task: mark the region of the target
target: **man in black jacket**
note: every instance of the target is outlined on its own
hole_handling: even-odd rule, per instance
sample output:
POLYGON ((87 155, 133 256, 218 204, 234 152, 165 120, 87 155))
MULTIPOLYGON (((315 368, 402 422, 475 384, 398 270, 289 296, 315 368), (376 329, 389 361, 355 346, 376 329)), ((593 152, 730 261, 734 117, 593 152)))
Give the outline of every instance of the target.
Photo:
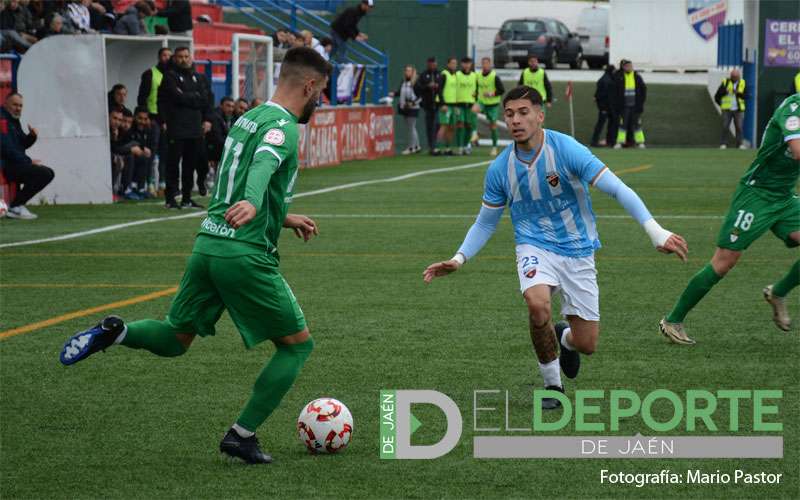
POLYGON ((224 142, 227 136, 229 130, 234 120, 234 101, 230 96, 226 96, 221 99, 219 107, 212 113, 211 120, 211 130, 205 135, 208 158, 209 162, 215 166, 220 161, 224 146, 224 142))
POLYGON ((165 75, 158 93, 158 110, 162 122, 166 124, 166 132, 168 147, 166 175, 167 179, 165 198, 167 208, 203 208, 191 199, 195 166, 197 165, 198 151, 203 145, 203 135, 211 129, 210 119, 213 108, 213 95, 207 78, 193 69, 191 54, 188 47, 180 47, 175 50, 173 66, 165 75), (175 200, 178 190, 179 164, 182 160, 183 167, 181 177, 182 202, 180 207, 175 200))
POLYGON ((191 5, 189 0, 169 0, 165 9, 158 11, 157 16, 167 18, 170 33, 175 34, 182 34, 188 36, 192 36, 192 32, 193 26, 192 22, 191 5))
POLYGON ((643 114, 647 93, 647 88, 640 74, 635 72, 631 61, 623 59, 620 64, 620 69, 616 74, 614 80, 615 97, 612 104, 619 115, 620 128, 617 134, 615 149, 621 148, 632 139, 640 149, 645 147, 645 139, 642 127, 641 115, 643 114))
POLYGON ((17 192, 13 200, 7 200, 9 207, 6 216, 10 218, 25 219, 34 219, 38 217, 24 206, 32 197, 46 187, 54 178, 54 170, 42 165, 40 161, 31 159, 24 151, 34 144, 37 138, 37 130, 29 125, 27 134, 24 133, 20 122, 20 118, 23 106, 23 99, 20 94, 13 92, 6 97, 3 108, 0 112, 0 163, 3 175, 8 181, 17 183, 18 187, 17 192))
POLYGON ((596 90, 594 96, 595 102, 598 109, 598 116, 592 136, 590 146, 595 147, 613 145, 615 141, 616 129, 611 111, 611 100, 614 94, 614 77, 615 67, 611 64, 607 65, 603 74, 596 84, 596 90), (606 139, 601 140, 600 137, 607 121, 608 125, 606 139))
POLYGON ((362 17, 366 15, 372 8, 374 3, 373 0, 362 0, 359 5, 347 8, 338 15, 331 24, 331 38, 333 42, 333 48, 331 52, 330 59, 335 62, 340 63, 345 62, 346 50, 346 44, 348 40, 353 39, 359 41, 366 41, 368 37, 365 33, 360 32, 358 28, 358 24, 362 17))
POLYGON ((437 118, 439 103, 442 101, 440 95, 442 84, 441 85, 442 76, 434 56, 427 59, 427 69, 418 78, 414 88, 415 94, 421 98, 421 106, 425 111, 425 117, 426 135, 430 154, 435 155, 439 153, 436 147, 436 135, 438 128, 437 118))

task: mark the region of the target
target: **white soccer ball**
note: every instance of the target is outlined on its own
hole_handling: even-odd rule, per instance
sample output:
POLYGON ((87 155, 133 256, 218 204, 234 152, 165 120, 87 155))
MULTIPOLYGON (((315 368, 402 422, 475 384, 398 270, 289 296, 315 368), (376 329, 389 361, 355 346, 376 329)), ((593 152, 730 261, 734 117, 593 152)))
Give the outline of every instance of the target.
POLYGON ((297 427, 298 437, 311 453, 336 453, 342 451, 348 444, 351 438, 353 430, 353 418, 348 408, 338 400, 331 398, 319 398, 307 404, 302 410, 298 418, 297 427))

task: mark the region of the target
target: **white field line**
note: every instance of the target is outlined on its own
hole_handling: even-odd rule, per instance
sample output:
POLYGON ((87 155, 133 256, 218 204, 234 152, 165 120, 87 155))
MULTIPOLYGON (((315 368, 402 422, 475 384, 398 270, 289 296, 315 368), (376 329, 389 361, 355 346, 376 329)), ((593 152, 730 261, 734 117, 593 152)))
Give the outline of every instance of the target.
MULTIPOLYGON (((477 216, 477 213, 469 215, 465 214, 305 214, 309 217, 323 219, 327 218, 356 219, 462 219, 466 218, 473 219, 477 216)), ((705 215, 677 214, 675 215, 654 215, 654 219, 693 220, 716 220, 723 219, 725 216, 715 215, 705 215)), ((611 215, 604 215, 600 214, 595 217, 599 219, 633 219, 630 215, 623 214, 611 215)), ((510 219, 510 215, 504 215, 503 218, 510 219)))
MULTIPOLYGON (((206 212, 202 211, 173 216, 152 218, 100 227, 94 229, 45 238, 0 244, 0 248, 7 248, 45 243, 73 239, 96 234, 108 232, 145 224, 204 216, 206 212)), ((487 165, 489 160, 444 168, 423 170, 393 177, 348 183, 296 194, 293 198, 298 198, 316 195, 373 184, 397 182, 420 176, 462 170, 487 165)))

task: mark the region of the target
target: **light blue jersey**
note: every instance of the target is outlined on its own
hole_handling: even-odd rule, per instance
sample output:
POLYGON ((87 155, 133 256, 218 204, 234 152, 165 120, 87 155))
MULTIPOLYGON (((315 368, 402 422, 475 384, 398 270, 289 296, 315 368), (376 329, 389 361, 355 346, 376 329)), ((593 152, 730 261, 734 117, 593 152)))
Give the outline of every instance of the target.
POLYGON ((509 146, 492 162, 487 171, 485 181, 484 204, 494 207, 509 206, 517 244, 530 244, 567 257, 584 257, 590 255, 601 246, 597 231, 595 218, 589 193, 589 183, 605 168, 604 164, 585 147, 570 136, 544 128, 544 142, 537 157, 529 164, 518 157, 513 144, 509 146))

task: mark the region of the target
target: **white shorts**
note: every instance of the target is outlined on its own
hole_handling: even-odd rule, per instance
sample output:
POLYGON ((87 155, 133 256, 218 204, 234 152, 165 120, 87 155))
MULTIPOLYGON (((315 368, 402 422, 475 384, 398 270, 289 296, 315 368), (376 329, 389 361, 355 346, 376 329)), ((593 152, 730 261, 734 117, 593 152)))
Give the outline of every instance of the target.
POLYGON ((553 292, 561 292, 562 301, 561 312, 563 316, 574 315, 588 321, 599 321, 599 289, 597 283, 597 275, 593 256, 575 258, 562 256, 529 244, 516 245, 516 260, 521 292, 524 293, 529 288, 542 283, 554 287, 553 292))

